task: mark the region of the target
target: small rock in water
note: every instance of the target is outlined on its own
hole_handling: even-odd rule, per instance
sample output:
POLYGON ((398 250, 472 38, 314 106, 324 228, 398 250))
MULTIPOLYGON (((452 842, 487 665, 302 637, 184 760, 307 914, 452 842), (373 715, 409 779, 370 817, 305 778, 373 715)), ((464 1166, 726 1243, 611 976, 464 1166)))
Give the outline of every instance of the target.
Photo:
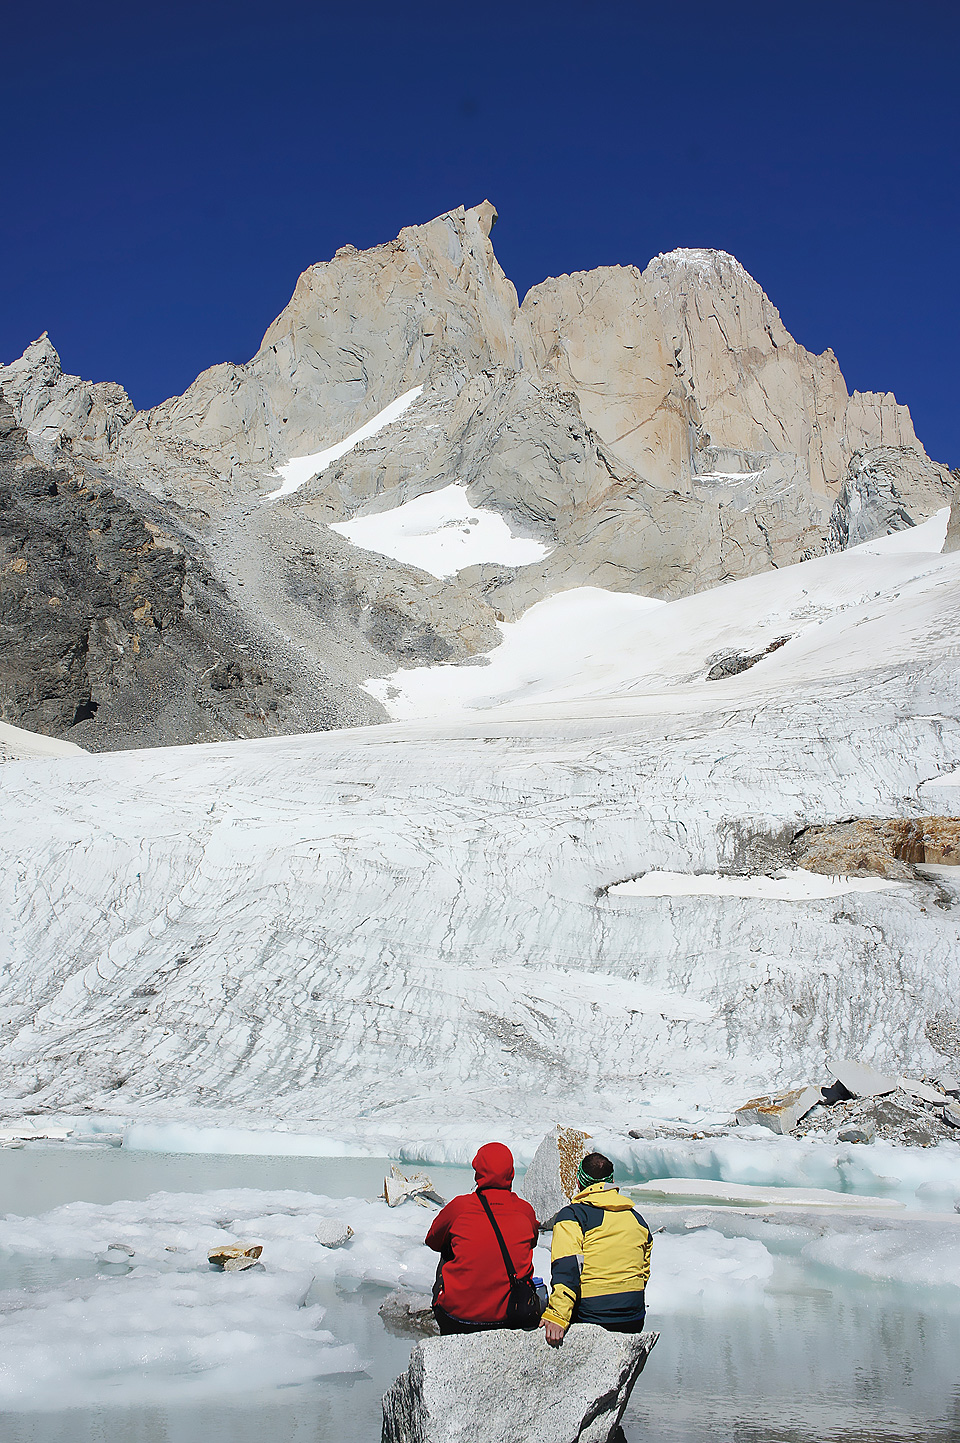
POLYGON ((850 1060, 835 1060, 829 1059, 828 1068, 831 1074, 854 1097, 877 1097, 896 1091, 900 1083, 899 1078, 883 1074, 866 1064, 850 1060))
POLYGON ((252 1245, 239 1244, 219 1246, 208 1253, 208 1261, 213 1265, 221 1268, 225 1271, 240 1271, 253 1265, 260 1258, 262 1251, 262 1245, 252 1245))
POLYGON ((384 1397, 382 1443, 587 1443, 614 1443, 630 1393, 659 1334, 616 1334, 586 1323, 571 1326, 560 1348, 549 1348, 540 1331, 499 1330, 424 1340, 413 1349, 409 1366, 384 1397))
POLYGON ((813 1086, 806 1086, 775 1094, 761 1096, 750 1100, 735 1111, 736 1120, 739 1126, 761 1125, 778 1134, 787 1134, 793 1131, 800 1119, 821 1102, 821 1088, 813 1086))
POLYGON ((355 1234, 352 1226, 338 1219, 327 1219, 318 1226, 316 1233, 317 1240, 324 1246, 328 1248, 334 1248, 344 1245, 355 1234))
POLYGON ((579 1130, 558 1125, 541 1141, 517 1191, 533 1208, 541 1227, 550 1226, 556 1213, 570 1201, 577 1191, 577 1171, 591 1136, 579 1130))
POLYGON ((433 1336, 439 1332, 433 1310, 430 1294, 419 1293, 400 1287, 389 1294, 380 1306, 379 1314, 389 1332, 402 1336, 421 1335, 433 1336))

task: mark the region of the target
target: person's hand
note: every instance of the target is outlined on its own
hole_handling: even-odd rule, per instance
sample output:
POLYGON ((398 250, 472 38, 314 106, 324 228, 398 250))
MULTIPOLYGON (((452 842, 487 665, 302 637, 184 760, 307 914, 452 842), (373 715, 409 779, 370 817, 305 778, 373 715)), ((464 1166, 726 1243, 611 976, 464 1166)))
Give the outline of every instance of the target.
POLYGON ((540 1327, 544 1329, 546 1342, 553 1347, 559 1347, 563 1342, 565 1330, 559 1325, 551 1321, 545 1320, 541 1320, 540 1327))

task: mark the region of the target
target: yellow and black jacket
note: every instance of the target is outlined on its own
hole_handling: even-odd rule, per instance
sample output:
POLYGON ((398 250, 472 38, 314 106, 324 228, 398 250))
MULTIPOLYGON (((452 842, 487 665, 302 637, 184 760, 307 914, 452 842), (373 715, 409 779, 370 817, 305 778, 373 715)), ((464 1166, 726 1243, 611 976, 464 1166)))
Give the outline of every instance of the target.
POLYGON ((652 1240, 649 1228, 630 1200, 602 1180, 583 1190, 555 1216, 552 1246, 552 1291, 543 1319, 566 1328, 573 1321, 594 1323, 615 1331, 639 1331, 645 1312, 644 1290, 649 1277, 652 1240))

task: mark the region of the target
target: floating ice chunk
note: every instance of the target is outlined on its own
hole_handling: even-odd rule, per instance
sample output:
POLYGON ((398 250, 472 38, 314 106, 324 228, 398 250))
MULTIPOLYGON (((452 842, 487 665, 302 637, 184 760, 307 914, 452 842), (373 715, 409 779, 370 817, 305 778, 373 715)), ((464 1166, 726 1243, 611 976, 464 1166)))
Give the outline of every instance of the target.
POLYGON ((801 1252, 804 1260, 881 1281, 902 1283, 912 1290, 922 1286, 960 1288, 960 1219, 954 1224, 919 1223, 912 1227, 899 1227, 891 1231, 877 1230, 828 1233, 806 1245, 801 1252))
POLYGON ((740 1304, 752 1293, 762 1292, 774 1272, 774 1259, 762 1243, 751 1239, 727 1237, 715 1230, 706 1228, 686 1235, 660 1234, 654 1240, 651 1275, 646 1292, 648 1323, 655 1325, 658 1315, 684 1310, 692 1306, 720 1307, 740 1304))
POLYGON ((142 1268, 124 1278, 90 1279, 47 1290, 0 1293, 0 1409, 59 1409, 104 1404, 168 1404, 172 1401, 216 1397, 306 1383, 320 1375, 359 1372, 363 1366, 355 1348, 338 1344, 331 1334, 320 1330, 324 1309, 304 1305, 311 1274, 277 1276, 253 1272, 227 1277, 213 1271, 152 1275, 142 1268))
POLYGON ((473 508, 464 487, 454 484, 426 494, 390 510, 331 525, 331 529, 362 548, 417 567, 443 580, 465 567, 490 561, 519 567, 543 559, 551 549, 536 540, 514 536, 503 517, 493 510, 473 508))
POLYGON ((621 1137, 597 1136, 596 1145, 616 1163, 618 1179, 626 1183, 631 1177, 641 1181, 677 1179, 743 1184, 779 1190, 790 1187, 825 1189, 831 1194, 857 1197, 884 1194, 900 1199, 911 1206, 942 1207, 942 1199, 960 1195, 960 1149, 951 1141, 927 1148, 912 1148, 877 1140, 868 1148, 766 1134, 749 1140, 735 1135, 705 1140, 662 1139, 625 1142, 621 1137))
POLYGON ((292 459, 277 468, 277 472, 283 479, 280 487, 267 495, 266 499, 277 499, 294 493, 308 480, 321 473, 360 443, 370 438, 397 420, 419 396, 424 388, 420 385, 404 393, 361 427, 341 441, 316 453, 292 459))
POLYGON ((853 1208, 859 1210, 897 1210, 904 1208, 904 1203, 896 1199, 858 1194, 842 1193, 837 1191, 783 1186, 769 1187, 704 1179, 680 1178, 662 1178, 645 1183, 631 1186, 628 1190, 640 1201, 644 1198, 660 1202, 713 1202, 742 1207, 853 1208))

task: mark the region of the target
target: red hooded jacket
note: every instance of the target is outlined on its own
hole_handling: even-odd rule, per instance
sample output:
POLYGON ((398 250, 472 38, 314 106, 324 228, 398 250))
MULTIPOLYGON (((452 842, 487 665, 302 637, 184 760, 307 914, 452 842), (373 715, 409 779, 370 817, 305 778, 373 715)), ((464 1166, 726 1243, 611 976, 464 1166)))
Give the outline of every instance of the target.
MULTIPOLYGON (((451 1317, 470 1322, 495 1322, 505 1319, 509 1292, 507 1272, 495 1233, 476 1192, 456 1197, 437 1215, 426 1237, 425 1245, 441 1254, 442 1286, 435 1300, 451 1317)), ((533 1207, 510 1190, 515 1172, 511 1151, 499 1142, 481 1146, 473 1161, 478 1190, 482 1189, 502 1234, 518 1279, 531 1279, 533 1272, 532 1251, 538 1237, 538 1226, 533 1207)))

